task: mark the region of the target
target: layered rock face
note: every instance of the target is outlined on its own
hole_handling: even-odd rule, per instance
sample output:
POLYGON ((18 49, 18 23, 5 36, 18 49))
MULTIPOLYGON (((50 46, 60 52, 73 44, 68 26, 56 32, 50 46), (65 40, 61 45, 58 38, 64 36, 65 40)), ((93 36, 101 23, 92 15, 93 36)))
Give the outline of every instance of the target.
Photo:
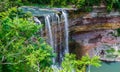
MULTIPOLYGON (((64 39, 65 41, 65 35, 64 37, 65 32, 64 19, 60 17, 62 16, 61 13, 62 10, 67 10, 69 14, 68 13, 69 19, 69 38, 70 38, 69 41, 70 52, 72 53, 76 53, 77 57, 80 58, 87 53, 88 53, 92 56, 96 54, 97 53, 92 50, 98 48, 98 52, 102 50, 100 49, 104 49, 105 45, 114 46, 112 45, 119 44, 120 42, 120 37, 117 37, 116 34, 116 29, 120 28, 120 12, 116 11, 107 12, 105 8, 105 7, 94 8, 91 12, 81 12, 80 10, 70 9, 60 9, 62 8, 54 9, 41 9, 32 7, 26 8, 28 7, 23 7, 23 10, 25 10, 25 12, 29 11, 41 21, 44 25, 44 27, 45 27, 45 21, 44 17, 47 15, 49 15, 51 16, 50 20, 51 24, 51 29, 53 36, 56 51, 60 58, 60 50, 62 54, 65 47, 63 45, 65 44, 64 39), (54 17, 54 16, 58 15, 58 18, 54 17)), ((49 33, 47 29, 43 28, 42 35, 46 40, 48 39, 49 41, 49 35, 46 35, 49 33)), ((58 60, 60 60, 59 57, 58 60)))
MULTIPOLYGON (((71 37, 72 41, 76 42, 77 44, 75 48, 74 46, 74 51, 77 55, 78 58, 82 57, 81 56, 86 54, 87 53, 91 55, 91 56, 95 55, 95 52, 91 53, 91 50, 99 47, 100 49, 100 50, 104 48, 100 46, 107 45, 111 46, 115 44, 119 44, 120 42, 120 37, 114 36, 117 34, 116 29, 120 28, 120 13, 116 11, 106 12, 105 8, 101 8, 103 9, 95 9, 91 12, 87 13, 81 13, 74 17, 73 15, 71 19, 70 20, 70 25, 71 37)), ((73 43, 69 44, 72 45, 72 44, 73 43)), ((72 48, 71 50, 73 50, 72 48)), ((98 52, 100 52, 99 50, 98 52)))

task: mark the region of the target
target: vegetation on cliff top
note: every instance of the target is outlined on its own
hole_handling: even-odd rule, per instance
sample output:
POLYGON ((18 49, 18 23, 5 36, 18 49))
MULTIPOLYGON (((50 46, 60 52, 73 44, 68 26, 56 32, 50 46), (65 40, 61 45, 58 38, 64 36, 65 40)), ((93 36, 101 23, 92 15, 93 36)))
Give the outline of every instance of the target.
POLYGON ((32 5, 33 6, 46 7, 44 8, 49 7, 68 7, 79 8, 84 10, 89 11, 94 7, 92 6, 96 6, 105 5, 108 11, 109 11, 113 9, 118 10, 120 9, 120 1, 118 0, 0 0, 0 8, 1 10, 0 11, 4 11, 9 8, 11 7, 18 6, 19 7, 20 6, 27 5, 31 6, 32 5))

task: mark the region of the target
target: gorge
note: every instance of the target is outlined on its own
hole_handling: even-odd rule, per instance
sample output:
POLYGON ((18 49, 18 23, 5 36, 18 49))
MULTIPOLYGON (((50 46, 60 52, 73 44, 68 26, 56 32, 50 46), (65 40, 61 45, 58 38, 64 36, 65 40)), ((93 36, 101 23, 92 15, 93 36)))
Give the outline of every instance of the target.
MULTIPOLYGON (((78 59, 79 59, 86 54, 89 54, 90 56, 91 57, 96 56, 100 56, 100 59, 104 61, 120 61, 120 55, 116 51, 120 51, 120 37, 118 36, 117 35, 117 31, 116 29, 120 28, 120 13, 117 11, 112 11, 108 13, 105 9, 105 7, 98 7, 94 8, 92 12, 82 12, 76 9, 56 8, 50 9, 42 9, 34 7, 30 7, 22 6, 24 7, 20 7, 26 12, 30 12, 39 20, 39 24, 43 24, 43 27, 41 32, 42 36, 46 39, 47 43, 48 43, 54 48, 53 52, 58 54, 57 55, 56 58, 53 59, 53 62, 56 63, 56 61, 59 65, 62 62, 63 58, 66 53, 75 53, 78 59), (111 54, 109 54, 109 52, 112 48, 113 49, 113 53, 111 54), (111 57, 114 56, 116 57, 111 57)), ((34 20, 36 23, 38 22, 34 20)))

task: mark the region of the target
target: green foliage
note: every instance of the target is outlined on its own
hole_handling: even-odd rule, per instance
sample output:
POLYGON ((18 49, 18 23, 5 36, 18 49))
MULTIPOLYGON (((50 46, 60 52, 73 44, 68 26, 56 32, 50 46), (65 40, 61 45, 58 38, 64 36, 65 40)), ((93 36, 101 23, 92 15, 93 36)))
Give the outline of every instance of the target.
POLYGON ((85 0, 79 0, 73 3, 77 3, 75 4, 77 7, 78 8, 82 8, 85 4, 85 0))
POLYGON ((76 64, 76 60, 75 55, 71 54, 70 56, 70 54, 66 54, 64 59, 62 63, 62 70, 61 68, 60 72, 72 72, 74 69, 76 64))
POLYGON ((118 0, 106 0, 107 10, 110 11, 113 9, 117 9, 120 10, 120 1, 118 0))
MULTIPOLYGON (((19 18, 15 17, 12 19, 7 17, 6 19, 5 17, 0 25, 0 48, 0 62, 1 68, 0 70, 6 72, 17 72, 15 71, 22 72, 34 72, 38 71, 47 72, 51 72, 53 71, 50 67, 52 63, 52 59, 54 55, 52 52, 52 48, 44 42, 44 40, 37 35, 36 34, 36 33, 39 29, 42 26, 38 26, 36 25, 32 22, 30 22, 22 18, 19 18)), ((81 60, 76 60, 75 55, 71 55, 67 54, 65 57, 63 62, 62 63, 62 70, 61 68, 60 72, 72 72, 74 69, 77 72, 83 72, 88 64, 89 65, 99 66, 99 62, 98 57, 96 57, 92 58, 92 59, 88 56, 83 57, 81 60)))
POLYGON ((108 11, 110 11, 114 9, 116 10, 120 10, 120 1, 118 0, 0 0, 0 13, 2 11, 6 11, 4 10, 8 9, 12 7, 16 7, 14 6, 18 7, 24 5, 35 5, 42 6, 40 5, 45 6, 46 5, 50 7, 59 7, 57 6, 65 7, 71 5, 71 8, 74 4, 75 6, 73 7, 76 7, 80 9, 86 10, 87 11, 91 11, 94 5, 99 6, 102 2, 102 4, 106 5, 108 11))
POLYGON ((96 67, 102 66, 100 64, 101 61, 100 61, 98 56, 95 56, 92 58, 87 55, 85 56, 83 56, 80 61, 79 59, 77 62, 77 69, 78 67, 77 72, 84 72, 86 69, 87 64, 88 65, 92 65, 96 67))
POLYGON ((0 19, 1 21, 6 18, 11 18, 12 19, 16 17, 27 19, 33 16, 32 15, 32 14, 28 12, 26 13, 25 14, 22 10, 15 7, 8 9, 7 11, 3 12, 0 13, 0 19))
POLYGON ((4 11, 9 8, 9 6, 10 2, 7 0, 0 0, 0 12, 3 11, 4 11))
POLYGON ((7 10, 12 7, 18 7, 22 5, 23 5, 22 0, 0 0, 0 12, 6 11, 7 10))
POLYGON ((113 48, 106 50, 107 54, 106 53, 106 57, 111 58, 115 58, 120 56, 120 50, 117 50, 117 51, 113 48))
POLYGON ((116 51, 114 50, 116 49, 112 48, 105 51, 108 53, 114 54, 113 53, 116 51))
POLYGON ((120 36, 120 28, 118 28, 117 31, 117 36, 120 36))
MULTIPOLYGON (((52 48, 47 44, 45 42, 36 32, 38 32, 41 27, 40 25, 37 25, 31 21, 26 20, 28 19, 19 18, 19 16, 15 18, 16 14, 13 14, 15 12, 11 13, 11 14, 3 14, 6 15, 1 17, 2 20, 0 24, 0 70, 4 72, 37 72, 38 70, 42 70, 47 68, 48 69, 52 63, 52 59, 54 55, 52 52, 52 48), (12 13, 13 15, 12 17, 11 15, 12 13)), ((5 13, 7 13, 6 11, 5 13)))
POLYGON ((67 0, 51 0, 51 6, 60 5, 66 6, 67 4, 67 0))
POLYGON ((87 55, 82 57, 81 60, 76 60, 75 55, 71 54, 66 54, 64 59, 62 63, 62 70, 61 68, 60 72, 74 72, 72 71, 79 72, 85 72, 86 68, 86 66, 91 65, 98 67, 101 66, 100 63, 102 61, 100 61, 98 56, 96 56, 92 58, 91 58, 87 55))
MULTIPOLYGON (((43 45, 42 43, 40 47, 42 48, 40 48, 36 51, 31 52, 31 54, 27 56, 26 57, 27 60, 29 65, 32 67, 34 66, 34 68, 39 69, 41 70, 39 71, 43 71, 47 69, 45 68, 49 68, 52 64, 52 59, 50 59, 54 56, 52 52, 52 48, 51 47, 46 45, 46 43, 43 43, 43 45)), ((36 48, 34 47, 32 48, 30 49, 32 49, 36 48)))

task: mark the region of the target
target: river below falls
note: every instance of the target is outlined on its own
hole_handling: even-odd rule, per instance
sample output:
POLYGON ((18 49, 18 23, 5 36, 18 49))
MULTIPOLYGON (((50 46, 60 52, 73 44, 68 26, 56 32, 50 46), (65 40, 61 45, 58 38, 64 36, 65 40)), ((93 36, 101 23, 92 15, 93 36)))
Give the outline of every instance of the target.
POLYGON ((91 66, 90 68, 90 72, 120 72, 120 62, 102 62, 101 65, 101 67, 96 68, 98 67, 95 67, 91 66))

